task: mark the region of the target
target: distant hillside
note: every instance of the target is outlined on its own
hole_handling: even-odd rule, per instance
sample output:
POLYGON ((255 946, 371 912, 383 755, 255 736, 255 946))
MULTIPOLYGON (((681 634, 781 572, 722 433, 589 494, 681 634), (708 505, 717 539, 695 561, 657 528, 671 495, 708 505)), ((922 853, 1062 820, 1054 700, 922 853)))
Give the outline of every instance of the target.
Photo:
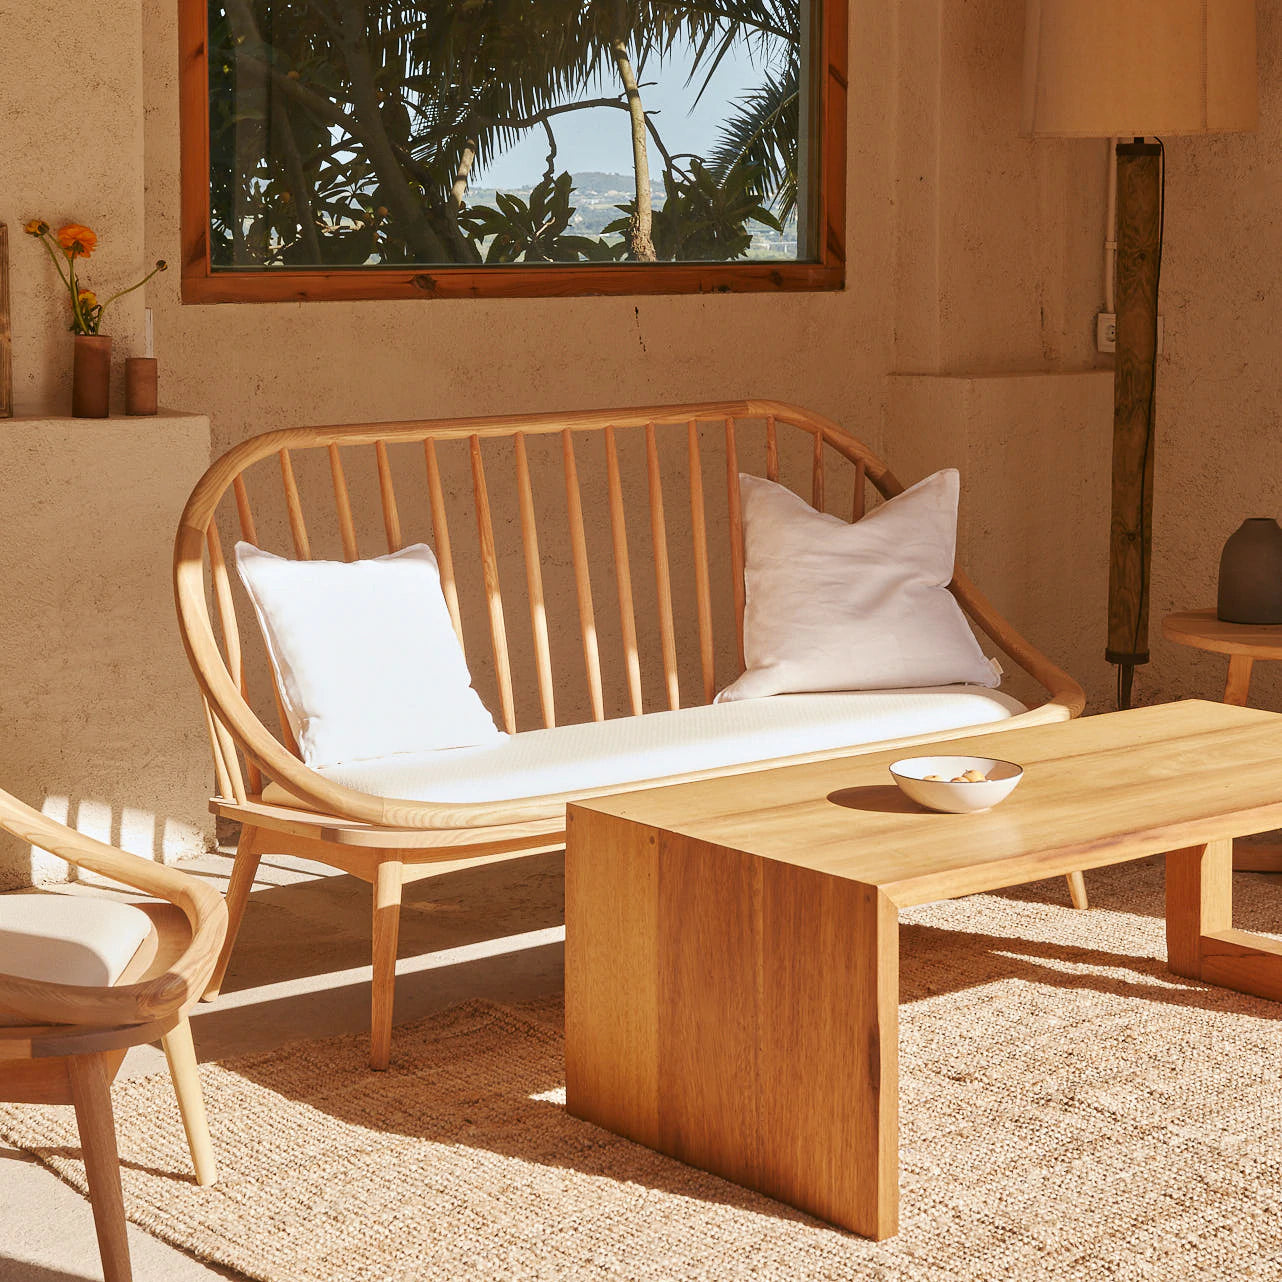
MULTIPOLYGON (((633 175, 585 171, 575 174, 572 199, 575 209, 570 230, 579 235, 599 236, 607 225, 621 216, 618 207, 632 200, 634 195, 633 175)), ((767 260, 786 260, 796 257, 795 215, 782 236, 765 227, 751 225, 754 243, 748 257, 767 260)), ((469 204, 494 205, 496 188, 479 186, 469 190, 468 199, 469 204)), ((661 210, 666 197, 662 182, 652 178, 651 187, 654 207, 661 210)), ((525 198, 534 184, 521 187, 504 187, 497 190, 525 198)))

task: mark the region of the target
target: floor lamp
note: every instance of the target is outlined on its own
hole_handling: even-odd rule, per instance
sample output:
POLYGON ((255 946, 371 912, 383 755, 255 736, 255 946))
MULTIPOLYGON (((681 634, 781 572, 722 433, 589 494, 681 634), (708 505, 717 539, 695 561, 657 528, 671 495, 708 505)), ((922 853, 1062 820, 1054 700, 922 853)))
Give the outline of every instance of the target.
POLYGON ((1022 133, 1036 137, 1125 138, 1116 145, 1117 187, 1116 330, 1107 660, 1119 666, 1118 705, 1130 706, 1134 666, 1148 662, 1148 619, 1154 467, 1154 405, 1164 177, 1162 136, 1253 130, 1257 122, 1255 0, 1026 0, 1022 133))

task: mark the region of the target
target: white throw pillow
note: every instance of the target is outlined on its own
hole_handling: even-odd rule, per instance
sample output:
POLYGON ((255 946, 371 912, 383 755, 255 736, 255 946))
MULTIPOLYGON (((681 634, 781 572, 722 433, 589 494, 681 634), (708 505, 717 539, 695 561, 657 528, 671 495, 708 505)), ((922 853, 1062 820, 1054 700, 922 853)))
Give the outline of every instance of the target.
POLYGON ((418 543, 386 556, 351 562, 286 560, 240 541, 235 548, 236 563, 263 630, 287 715, 305 762, 315 768, 398 753, 490 744, 502 737, 475 690, 444 599, 436 560, 430 548, 418 543))
POLYGON ((959 473, 951 468, 928 477, 853 524, 816 510, 787 488, 757 477, 740 474, 745 550, 746 603, 744 629, 746 671, 717 697, 720 702, 790 693, 931 686, 964 683, 995 687, 1000 674, 984 655, 948 587, 954 569, 959 473))

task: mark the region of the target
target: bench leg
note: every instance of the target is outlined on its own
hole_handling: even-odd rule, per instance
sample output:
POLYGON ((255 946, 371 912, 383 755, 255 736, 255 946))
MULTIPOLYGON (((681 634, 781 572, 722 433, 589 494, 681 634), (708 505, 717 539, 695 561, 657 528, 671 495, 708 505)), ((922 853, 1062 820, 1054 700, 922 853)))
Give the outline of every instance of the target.
POLYGON ((217 964, 207 985, 202 1000, 210 1001, 217 997, 221 988, 259 865, 262 853, 259 843, 259 830, 246 825, 242 831, 225 900, 228 917, 227 931, 217 964))
POLYGON ((387 858, 378 863, 373 894, 373 921, 370 1068, 383 1071, 389 1066, 399 922, 403 882, 403 863, 398 859, 387 858))
POLYGON ((67 1063, 105 1282, 133 1282, 110 1090, 110 1079, 104 1054, 70 1056, 67 1063))
POLYGON ((1066 879, 1072 904, 1075 909, 1084 910, 1089 907, 1088 897, 1083 874, 1080 870, 1067 875, 1066 879))

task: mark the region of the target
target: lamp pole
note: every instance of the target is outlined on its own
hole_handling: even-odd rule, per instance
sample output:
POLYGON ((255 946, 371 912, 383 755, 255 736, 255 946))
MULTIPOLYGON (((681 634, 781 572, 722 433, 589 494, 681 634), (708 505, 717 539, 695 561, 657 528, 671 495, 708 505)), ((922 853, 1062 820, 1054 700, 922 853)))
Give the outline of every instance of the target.
POLYGON ((1116 147, 1117 181, 1116 331, 1109 576, 1107 661, 1120 666, 1119 707, 1130 707, 1134 667, 1148 662, 1149 583, 1151 562, 1155 427, 1154 395, 1161 240, 1161 145, 1137 140, 1116 147))

